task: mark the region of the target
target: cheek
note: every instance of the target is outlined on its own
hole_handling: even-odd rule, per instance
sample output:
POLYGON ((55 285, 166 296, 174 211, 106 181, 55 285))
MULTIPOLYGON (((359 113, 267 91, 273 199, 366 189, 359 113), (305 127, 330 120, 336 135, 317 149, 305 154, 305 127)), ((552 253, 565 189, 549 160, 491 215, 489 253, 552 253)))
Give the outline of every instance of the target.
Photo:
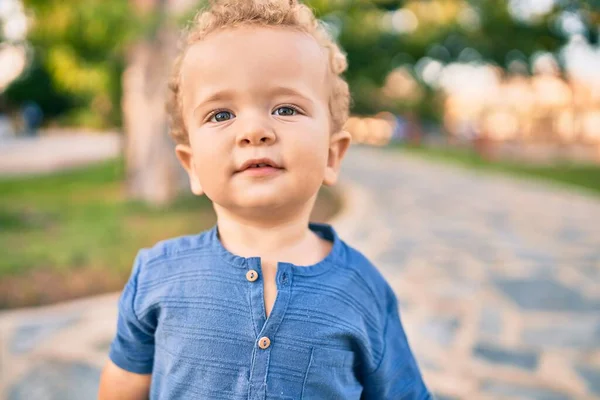
POLYGON ((219 144, 217 143, 201 140, 197 137, 193 140, 191 140, 192 151, 194 156, 195 169, 197 174, 203 182, 202 183, 203 185, 208 183, 204 181, 213 181, 222 175, 223 171, 228 165, 228 157, 225 157, 223 151, 219 149, 219 144))
POLYGON ((327 164, 328 148, 326 144, 310 142, 302 140, 289 148, 291 159, 293 161, 290 166, 293 165, 297 182, 302 186, 308 186, 312 187, 319 186, 323 180, 325 173, 327 164))
POLYGON ((307 127, 300 132, 296 132, 292 135, 287 135, 290 139, 289 146, 285 146, 288 152, 293 159, 303 162, 306 168, 312 170, 324 169, 326 167, 329 150, 329 134, 327 124, 320 123, 316 123, 307 127))

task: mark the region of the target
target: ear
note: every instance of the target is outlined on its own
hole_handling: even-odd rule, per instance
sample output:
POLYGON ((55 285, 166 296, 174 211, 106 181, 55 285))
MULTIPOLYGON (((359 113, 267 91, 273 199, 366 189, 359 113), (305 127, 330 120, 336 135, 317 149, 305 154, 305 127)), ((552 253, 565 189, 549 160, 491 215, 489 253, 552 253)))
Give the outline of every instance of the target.
POLYGON ((334 185, 337 181, 342 160, 346 153, 346 152, 350 145, 351 141, 351 135, 346 131, 340 131, 333 134, 330 139, 329 154, 323 184, 330 186, 334 185))
POLYGON ((176 155, 181 164, 187 173, 189 178, 191 190, 195 195, 200 196, 204 193, 200 181, 196 172, 196 166, 193 157, 192 151, 190 146, 185 144, 178 144, 175 149, 176 155))

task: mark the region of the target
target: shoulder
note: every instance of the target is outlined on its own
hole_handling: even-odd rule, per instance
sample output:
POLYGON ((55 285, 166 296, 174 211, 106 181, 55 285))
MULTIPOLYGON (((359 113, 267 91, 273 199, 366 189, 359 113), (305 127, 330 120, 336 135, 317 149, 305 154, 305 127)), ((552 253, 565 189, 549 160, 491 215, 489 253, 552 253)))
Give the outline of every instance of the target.
POLYGON ((187 264, 180 261, 187 258, 202 257, 210 257, 212 250, 210 236, 213 230, 207 230, 197 234, 191 235, 181 236, 160 241, 151 247, 140 249, 135 260, 133 273, 136 275, 138 280, 143 280, 163 274, 172 269, 164 267, 179 265, 183 267, 187 264))
POLYGON ((343 241, 344 256, 341 263, 338 267, 337 272, 343 274, 353 274, 355 283, 364 287, 364 290, 368 291, 380 311, 383 312, 388 306, 388 302, 394 298, 393 290, 388 282, 373 262, 365 255, 360 251, 343 241))
POLYGON ((181 236, 160 241, 151 247, 147 248, 141 249, 139 253, 145 263, 150 263, 171 258, 175 258, 199 251, 210 249, 210 238, 211 230, 207 230, 198 234, 181 236))
POLYGON ((211 256, 212 250, 210 239, 211 229, 195 235, 181 236, 158 242, 152 247, 141 249, 136 256, 129 281, 126 285, 124 293, 128 293, 128 298, 132 298, 135 313, 139 315, 145 315, 147 310, 152 309, 161 298, 181 293, 186 283, 195 274, 202 273, 202 266, 209 266, 213 264, 211 256))

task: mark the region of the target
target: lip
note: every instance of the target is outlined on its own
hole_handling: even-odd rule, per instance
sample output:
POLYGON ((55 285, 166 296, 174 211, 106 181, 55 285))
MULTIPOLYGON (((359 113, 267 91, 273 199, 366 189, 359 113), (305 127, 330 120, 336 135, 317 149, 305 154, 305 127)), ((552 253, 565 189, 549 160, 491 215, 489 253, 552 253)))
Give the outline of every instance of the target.
POLYGON ((268 158, 261 158, 259 159, 252 159, 247 161, 239 168, 237 172, 240 172, 256 170, 278 170, 282 168, 276 163, 272 160, 268 158), (251 166, 256 164, 267 164, 267 167, 254 168, 250 168, 251 166))

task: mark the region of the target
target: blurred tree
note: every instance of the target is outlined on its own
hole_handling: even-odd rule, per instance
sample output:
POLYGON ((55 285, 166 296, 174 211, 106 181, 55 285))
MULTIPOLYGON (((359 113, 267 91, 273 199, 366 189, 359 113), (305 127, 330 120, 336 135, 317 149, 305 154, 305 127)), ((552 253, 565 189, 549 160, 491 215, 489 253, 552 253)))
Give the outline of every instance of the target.
POLYGON ((87 0, 83 1, 69 0, 23 0, 31 16, 32 23, 28 35, 28 40, 33 49, 32 57, 28 71, 7 90, 7 98, 15 103, 31 100, 41 104, 46 115, 59 117, 59 121, 66 125, 85 126, 103 128, 121 125, 121 113, 118 106, 121 92, 121 74, 124 68, 122 55, 128 39, 134 32, 136 26, 131 17, 131 10, 127 2, 111 0, 87 0))
POLYGON ((127 186, 130 196, 157 205, 165 204, 173 200, 182 184, 183 171, 179 166, 169 137, 165 106, 167 84, 171 61, 161 62, 163 60, 172 60, 175 56, 177 48, 176 26, 168 19, 169 0, 131 0, 137 14, 147 18, 148 24, 145 33, 129 46, 127 53, 127 67, 123 75, 123 95, 122 102, 124 129, 127 134, 126 151, 127 186))
MULTIPOLYGON (((600 0, 567 0, 548 2, 550 8, 540 11, 533 0, 305 0, 327 24, 348 54, 349 66, 347 77, 353 92, 355 112, 367 115, 385 108, 395 112, 403 105, 387 101, 381 94, 380 89, 388 73, 397 66, 408 65, 418 80, 422 77, 412 68, 426 56, 446 62, 480 59, 506 67, 512 56, 519 55, 526 59, 538 51, 556 51, 568 37, 564 26, 583 23, 583 33, 593 43, 597 43, 600 20, 600 0)), ((37 54, 29 80, 42 83, 45 75, 50 78, 49 93, 39 102, 60 110, 64 123, 103 127, 121 125, 120 97, 122 88, 120 76, 124 69, 125 49, 132 39, 153 31, 147 27, 158 20, 152 0, 24 0, 27 7, 34 12, 35 20, 29 39, 34 46, 37 54)), ((431 114, 433 90, 429 90, 418 108, 421 113, 431 114)), ((9 100, 35 87, 41 86, 31 84, 9 92, 9 100)), ((199 4, 201 0, 168 0, 169 8, 174 3, 199 4)), ((29 93, 33 100, 42 95, 39 90, 29 93)))
POLYGON ((20 106, 30 101, 35 101, 42 108, 46 119, 61 118, 66 110, 75 108, 75 99, 67 94, 56 89, 54 85, 53 78, 41 62, 40 57, 34 54, 23 76, 12 83, 3 94, 14 105, 20 106))
POLYGON ((126 134, 126 146, 127 190, 131 198, 144 200, 155 205, 167 203, 176 195, 181 173, 168 138, 164 106, 167 75, 170 63, 156 61, 171 59, 176 48, 175 30, 167 15, 169 1, 161 0, 25 0, 26 7, 33 12, 34 23, 28 38, 34 49, 34 55, 28 73, 8 88, 7 98, 16 104, 32 99, 42 106, 48 116, 57 116, 64 125, 102 128, 123 126, 126 134))
MULTIPOLYGON (((571 33, 565 31, 565 16, 576 16, 576 21, 570 20, 571 25, 581 22, 581 32, 593 43, 598 43, 598 28, 600 20, 600 0, 585 1, 571 0, 550 2, 550 8, 546 10, 535 9, 535 0, 372 0, 368 1, 340 0, 307 0, 322 19, 326 21, 348 55, 349 69, 346 75, 352 89, 354 102, 354 113, 369 114, 385 109, 396 112, 403 108, 401 104, 386 102, 381 93, 381 87, 388 73, 396 67, 406 65, 413 71, 416 78, 421 79, 415 66, 426 56, 445 63, 457 61, 485 61, 495 63, 506 69, 511 55, 518 54, 528 60, 531 55, 539 51, 556 52, 565 42, 571 33)), ((435 109, 434 91, 430 88, 417 110, 421 114, 432 116, 440 111, 435 109)))

